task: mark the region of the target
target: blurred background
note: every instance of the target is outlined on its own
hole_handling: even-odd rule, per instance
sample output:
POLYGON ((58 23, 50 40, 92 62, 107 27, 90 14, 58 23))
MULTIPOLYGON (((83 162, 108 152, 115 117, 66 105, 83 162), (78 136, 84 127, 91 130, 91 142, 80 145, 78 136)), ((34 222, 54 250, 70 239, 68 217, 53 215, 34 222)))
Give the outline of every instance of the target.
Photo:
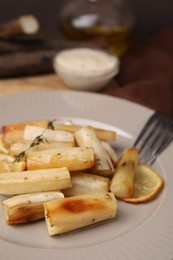
MULTIPOLYGON (((119 74, 114 79, 110 85, 99 92, 123 98, 133 101, 168 114, 173 114, 173 4, 173 0, 34 0, 0 0, 0 79, 7 79, 28 76, 38 75, 40 77, 34 78, 28 78, 20 81, 0 81, 0 92, 5 93, 9 93, 13 88, 13 93, 19 91, 23 91, 27 81, 28 86, 27 90, 32 90, 34 86, 38 91, 38 84, 41 90, 43 86, 48 87, 66 89, 59 78, 55 76, 53 65, 53 60, 56 53, 64 48, 83 46, 101 48, 119 56, 121 60, 119 74), (10 21, 28 14, 34 15, 39 22, 39 30, 31 35, 28 35, 20 31, 18 24, 16 34, 14 36, 14 27, 19 22, 7 23, 10 21), (71 37, 65 37, 59 29, 62 21, 62 14, 67 14, 68 12, 76 14, 77 19, 70 19, 79 28, 75 41, 69 41, 71 37), (75 2, 87 4, 91 4, 94 9, 97 6, 101 11, 102 24, 90 11, 88 19, 85 14, 86 6, 81 8, 76 7, 75 2), (133 12, 134 22, 131 35, 131 18, 127 14, 127 3, 131 3, 133 12), (116 20, 126 19, 118 23, 112 23, 116 11, 117 13, 116 20), (87 36, 95 35, 93 39, 85 42, 87 36), (93 22, 94 26, 87 27, 88 23, 93 22), (117 4, 112 9, 111 5, 113 2, 117 4), (61 11, 68 6, 65 13, 61 11), (123 3, 124 8, 120 9, 123 3), (41 77, 44 74, 48 75, 41 77)), ((76 35, 67 22, 63 24, 69 29, 72 36, 76 35)), ((66 36, 69 36, 66 30, 66 36)))
MULTIPOLYGON (((31 0, 7 0, 5 1, 1 0, 0 3, 0 22, 4 22, 10 19, 12 19, 22 14, 26 14, 30 13, 34 14, 38 18, 43 29, 47 29, 52 30, 56 29, 59 19, 59 14, 62 6, 67 4, 67 3, 72 1, 70 0, 35 0, 37 1, 31 0)), ((161 29, 171 27, 173 26, 173 0, 132 0, 134 6, 136 22, 135 27, 134 33, 136 37, 146 37, 152 34, 160 31, 161 29)), ((105 0, 105 5, 107 1, 105 0)))

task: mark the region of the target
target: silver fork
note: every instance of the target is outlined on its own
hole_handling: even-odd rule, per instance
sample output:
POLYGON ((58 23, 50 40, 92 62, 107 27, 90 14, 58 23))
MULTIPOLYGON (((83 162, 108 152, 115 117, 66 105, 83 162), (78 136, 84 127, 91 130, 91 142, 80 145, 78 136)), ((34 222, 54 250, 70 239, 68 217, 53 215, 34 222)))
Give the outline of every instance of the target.
POLYGON ((140 155, 140 159, 141 163, 146 163, 144 164, 152 165, 161 152, 170 144, 173 139, 173 117, 165 116, 163 113, 159 112, 155 112, 148 120, 142 129, 133 145, 134 148, 135 146, 138 150, 140 155))

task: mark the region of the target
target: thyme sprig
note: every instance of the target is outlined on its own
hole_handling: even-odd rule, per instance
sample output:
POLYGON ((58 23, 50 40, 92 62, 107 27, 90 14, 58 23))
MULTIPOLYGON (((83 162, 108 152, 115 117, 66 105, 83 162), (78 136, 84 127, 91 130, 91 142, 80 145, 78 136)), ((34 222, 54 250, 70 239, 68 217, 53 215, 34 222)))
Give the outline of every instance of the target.
POLYGON ((54 120, 48 122, 48 129, 50 129, 54 130, 55 128, 53 123, 58 119, 54 119, 54 120))
POLYGON ((34 139, 28 148, 29 149, 27 149, 24 151, 23 151, 17 155, 13 162, 20 162, 20 160, 24 157, 25 157, 27 151, 31 149, 29 148, 31 148, 40 144, 40 143, 47 142, 48 144, 48 140, 44 137, 44 135, 47 130, 47 129, 51 129, 53 130, 55 129, 53 123, 57 120, 55 119, 52 121, 48 122, 48 125, 46 129, 44 129, 44 131, 34 139))

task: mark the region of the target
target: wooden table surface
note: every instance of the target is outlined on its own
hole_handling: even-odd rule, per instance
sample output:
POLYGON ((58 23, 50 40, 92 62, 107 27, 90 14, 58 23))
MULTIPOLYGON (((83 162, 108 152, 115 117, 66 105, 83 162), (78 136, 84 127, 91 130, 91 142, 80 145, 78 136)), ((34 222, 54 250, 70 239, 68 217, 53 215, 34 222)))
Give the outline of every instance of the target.
POLYGON ((44 75, 34 76, 18 78, 6 79, 0 80, 0 95, 4 95, 11 94, 26 92, 37 91, 56 90, 69 90, 69 89, 60 79, 57 75, 53 74, 48 74, 44 75))
MULTIPOLYGON (((12 94, 25 92, 42 91, 55 90, 53 91, 62 90, 71 90, 68 86, 63 83, 60 78, 56 74, 52 73, 53 74, 48 74, 36 76, 23 77, 19 78, 5 79, 1 79, 0 82, 0 96, 12 94)), ((116 81, 113 80, 105 87, 110 89, 115 88, 118 86, 116 82, 116 81)))

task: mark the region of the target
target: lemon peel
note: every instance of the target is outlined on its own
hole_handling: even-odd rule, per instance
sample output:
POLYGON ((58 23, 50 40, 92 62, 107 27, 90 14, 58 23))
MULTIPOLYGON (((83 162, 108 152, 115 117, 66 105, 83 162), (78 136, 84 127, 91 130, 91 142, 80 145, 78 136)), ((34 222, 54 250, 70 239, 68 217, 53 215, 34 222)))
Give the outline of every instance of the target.
POLYGON ((135 171, 134 190, 131 198, 124 198, 124 201, 131 203, 137 203, 146 202, 151 200, 155 198, 160 192, 163 186, 164 182, 162 177, 154 170, 150 167, 146 165, 142 164, 138 164, 135 171))

